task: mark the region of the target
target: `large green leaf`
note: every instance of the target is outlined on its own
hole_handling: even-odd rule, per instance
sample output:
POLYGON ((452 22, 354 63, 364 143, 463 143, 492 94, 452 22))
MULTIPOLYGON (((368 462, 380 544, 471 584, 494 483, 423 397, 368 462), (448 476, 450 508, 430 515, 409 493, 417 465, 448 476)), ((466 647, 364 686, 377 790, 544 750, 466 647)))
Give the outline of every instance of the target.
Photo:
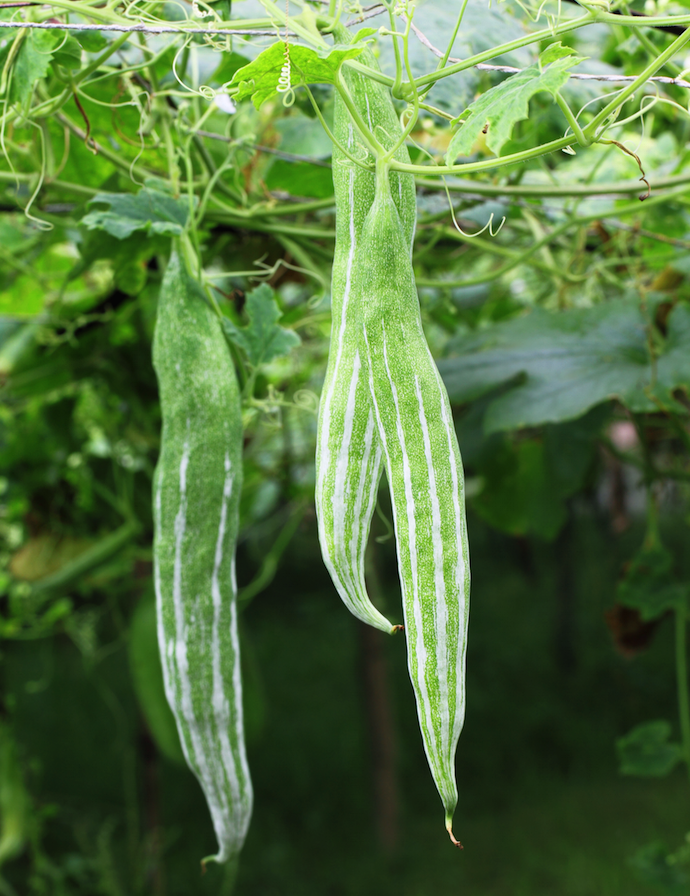
POLYGON ((669 318, 666 338, 663 352, 656 360, 654 376, 650 377, 651 386, 646 390, 648 395, 665 407, 674 404, 672 392, 681 387, 687 392, 690 382, 690 304, 683 303, 676 306, 669 318))
POLYGON ((606 416, 601 409, 596 409, 578 420, 558 425, 546 426, 541 434, 532 438, 513 438, 504 434, 493 434, 487 438, 482 433, 483 402, 477 402, 458 420, 458 434, 463 460, 473 476, 478 476, 482 484, 479 491, 470 498, 473 509, 492 526, 513 535, 533 534, 548 541, 557 536, 567 517, 567 499, 581 488, 593 459, 596 437, 606 416))
MULTIPOLYGON (((285 44, 279 41, 264 51, 252 62, 234 73, 230 87, 238 87, 236 98, 241 100, 251 97, 256 108, 260 108, 263 103, 277 94, 278 83, 285 61, 285 44)), ((358 56, 365 48, 361 45, 331 48, 328 53, 302 46, 290 46, 291 82, 293 87, 301 83, 312 83, 331 84, 335 82, 337 73, 344 60, 358 56)))
POLYGON ((677 389, 690 390, 690 306, 681 302, 669 315, 667 336, 655 364, 649 353, 648 324, 636 302, 616 301, 586 309, 572 309, 558 313, 537 309, 521 317, 490 326, 473 335, 462 337, 452 345, 453 356, 438 362, 452 402, 463 403, 483 395, 503 384, 509 387, 490 403, 485 418, 486 432, 512 429, 575 419, 597 404, 616 397, 633 411, 647 412, 666 407, 682 410, 671 394, 677 389))
POLYGON ((245 352, 250 363, 255 367, 266 363, 279 356, 286 354, 300 342, 299 336, 294 331, 278 326, 277 321, 282 315, 269 285, 263 284, 247 296, 247 312, 250 322, 247 327, 240 328, 227 318, 223 318, 223 325, 227 336, 245 352))
POLYGON ((519 121, 527 118, 529 113, 529 101, 535 94, 545 91, 555 96, 569 78, 568 69, 583 60, 568 49, 568 55, 562 55, 554 48, 548 48, 541 56, 540 63, 531 66, 509 77, 499 85, 488 90, 468 107, 469 114, 451 140, 446 156, 446 164, 453 164, 458 157, 471 155, 474 144, 481 133, 487 133, 486 144, 497 155, 505 143, 510 139, 514 125, 519 121))

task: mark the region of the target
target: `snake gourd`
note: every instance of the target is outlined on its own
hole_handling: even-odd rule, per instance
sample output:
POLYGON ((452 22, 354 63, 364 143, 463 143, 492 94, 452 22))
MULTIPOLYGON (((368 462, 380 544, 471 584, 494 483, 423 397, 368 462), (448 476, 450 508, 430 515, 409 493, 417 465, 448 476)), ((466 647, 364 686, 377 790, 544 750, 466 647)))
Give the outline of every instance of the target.
POLYGON ((359 311, 359 348, 366 371, 392 499, 408 653, 408 666, 416 700, 425 753, 446 812, 446 826, 453 842, 452 819, 457 800, 454 757, 465 714, 465 665, 470 585, 468 547, 464 505, 463 470, 448 397, 424 336, 408 240, 391 192, 385 164, 377 166, 376 197, 364 223, 359 248, 362 257, 353 274, 353 296, 359 311))
MULTIPOLYGON (((361 256, 360 242, 363 224, 375 198, 375 173, 355 164, 335 145, 333 151, 333 177, 336 206, 336 238, 331 289, 332 311, 331 345, 319 412, 316 457, 316 506, 322 555, 338 593, 350 611, 362 621, 389 633, 399 628, 384 617, 368 598, 364 575, 364 557, 382 469, 382 451, 357 338, 357 313, 352 294, 352 273, 361 256)), ((353 103, 382 144, 391 148, 402 133, 387 89, 350 69, 342 74, 353 103)), ((373 161, 357 134, 342 98, 336 94, 334 117, 334 137, 355 159, 373 161)), ((391 184, 405 229, 406 240, 412 244, 416 214, 415 188, 412 176, 391 173, 391 184)), ((402 145, 395 157, 409 162, 408 150, 402 145)), ((361 57, 370 65, 377 67, 371 51, 361 57)))
POLYGON ((218 841, 218 853, 210 858, 222 862, 237 855, 245 839, 252 810, 252 787, 245 752, 236 595, 235 550, 238 528, 238 505, 242 482, 242 428, 239 393, 231 356, 218 320, 196 282, 190 278, 179 252, 174 249, 162 283, 153 346, 153 358, 160 389, 162 420, 161 450, 154 478, 154 575, 157 604, 157 628, 167 699, 174 713, 186 761, 202 785, 218 841))

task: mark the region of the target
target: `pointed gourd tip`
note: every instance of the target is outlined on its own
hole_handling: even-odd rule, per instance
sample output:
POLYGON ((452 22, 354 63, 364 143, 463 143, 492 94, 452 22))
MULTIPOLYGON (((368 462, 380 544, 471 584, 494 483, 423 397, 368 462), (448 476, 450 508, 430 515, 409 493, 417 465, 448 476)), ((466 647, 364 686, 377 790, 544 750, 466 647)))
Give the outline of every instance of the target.
POLYGON ((446 829, 449 835, 451 841, 454 845, 460 849, 464 849, 462 844, 454 835, 452 829, 452 816, 446 816, 446 829))
POLYGON ((398 625, 393 625, 390 632, 391 634, 395 634, 399 632, 404 631, 404 626, 401 624, 396 624, 398 625))
POLYGON ((208 863, 219 863, 225 860, 220 853, 219 854, 207 856, 201 859, 201 870, 202 876, 206 874, 207 868, 208 863))

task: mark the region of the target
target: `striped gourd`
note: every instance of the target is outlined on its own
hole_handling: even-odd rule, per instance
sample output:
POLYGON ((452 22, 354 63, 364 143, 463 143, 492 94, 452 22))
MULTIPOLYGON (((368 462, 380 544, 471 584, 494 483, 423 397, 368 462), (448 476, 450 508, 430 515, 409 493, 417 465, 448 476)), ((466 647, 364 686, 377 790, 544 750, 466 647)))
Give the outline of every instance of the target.
POLYGON ((235 550, 238 527, 238 504, 242 480, 242 429, 239 394, 231 357, 218 321, 196 283, 190 277, 177 251, 173 251, 161 288, 152 357, 159 381, 162 417, 161 451, 154 479, 154 553, 158 635, 167 699, 174 713, 186 761, 199 780, 210 810, 219 848, 214 860, 223 862, 238 853, 246 836, 252 808, 252 788, 245 753, 236 596, 235 550))
MULTIPOLYGON (((364 556, 381 473, 381 447, 358 346, 357 311, 352 300, 352 272, 360 253, 361 230, 375 195, 375 174, 356 165, 334 145, 333 156, 333 176, 336 205, 336 241, 332 279, 332 329, 328 365, 320 403, 316 457, 316 506, 322 555, 340 596, 355 617, 386 632, 397 629, 372 605, 367 593, 364 576, 364 556)), ((400 135, 400 127, 389 93, 385 87, 347 69, 344 79, 353 101, 370 128, 384 145, 390 147, 400 135)), ((391 184, 405 227, 406 239, 411 246, 414 232, 416 207, 413 176, 391 173, 391 184)), ((374 161, 359 141, 344 103, 336 94, 334 121, 334 137, 357 159, 374 161)), ((409 161, 404 145, 396 154, 397 159, 409 161)), ((374 56, 368 50, 363 59, 376 68, 374 56)), ((350 39, 344 30, 337 37, 342 41, 350 39)))
POLYGON ((377 170, 375 201, 363 226, 352 288, 360 315, 360 351, 367 374, 391 492, 403 602, 409 666, 426 755, 446 812, 446 826, 453 842, 452 817, 458 799, 453 761, 465 711, 465 657, 469 602, 469 566, 463 490, 463 471, 448 398, 424 335, 407 237, 391 193, 385 164, 377 170))

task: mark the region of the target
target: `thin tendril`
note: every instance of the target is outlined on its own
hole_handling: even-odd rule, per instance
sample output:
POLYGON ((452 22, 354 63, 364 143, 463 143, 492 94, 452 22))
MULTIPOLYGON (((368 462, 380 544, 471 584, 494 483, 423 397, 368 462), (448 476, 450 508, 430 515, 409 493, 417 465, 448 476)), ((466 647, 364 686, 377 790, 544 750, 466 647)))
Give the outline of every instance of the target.
POLYGON ((283 96, 283 104, 286 108, 292 106, 295 100, 295 95, 291 80, 291 67, 289 37, 288 23, 289 17, 289 0, 286 0, 285 11, 285 61, 281 70, 276 91, 283 96))
POLYGON ((498 235, 506 221, 506 216, 504 215, 497 229, 494 232, 493 225, 494 213, 492 212, 486 225, 476 232, 472 234, 465 232, 459 224, 456 218, 449 191, 445 177, 442 178, 447 197, 452 220, 455 228, 463 237, 471 239, 479 236, 488 230, 489 234, 492 238, 498 235))

